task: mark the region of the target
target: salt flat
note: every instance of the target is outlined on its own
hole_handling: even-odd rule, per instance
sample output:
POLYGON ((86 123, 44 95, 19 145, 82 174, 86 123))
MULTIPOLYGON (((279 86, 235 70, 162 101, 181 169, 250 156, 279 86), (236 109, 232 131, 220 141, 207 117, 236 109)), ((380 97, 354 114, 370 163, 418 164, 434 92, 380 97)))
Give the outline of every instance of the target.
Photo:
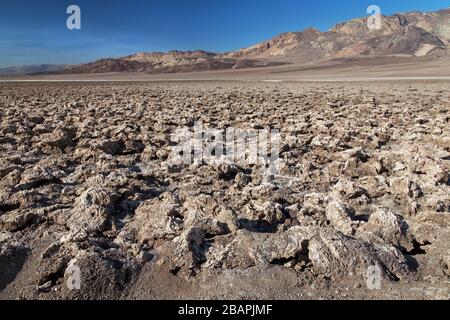
MULTIPOLYGON (((114 299, 211 298, 241 299, 382 298, 449 299, 450 183, 450 82, 445 80, 299 82, 285 77, 282 82, 264 82, 262 73, 255 81, 154 81, 0 83, 0 297, 49 299, 78 298, 114 299), (210 163, 174 164, 171 159, 174 132, 182 127, 191 130, 196 121, 201 121, 205 128, 221 130, 236 128, 248 130, 280 129, 280 155, 282 163, 275 176, 264 176, 258 165, 242 163, 210 163), (73 265, 79 266, 81 280, 81 290, 69 290, 67 284, 72 275, 66 271, 73 265)), ((107 80, 107 74, 90 79, 107 80)))

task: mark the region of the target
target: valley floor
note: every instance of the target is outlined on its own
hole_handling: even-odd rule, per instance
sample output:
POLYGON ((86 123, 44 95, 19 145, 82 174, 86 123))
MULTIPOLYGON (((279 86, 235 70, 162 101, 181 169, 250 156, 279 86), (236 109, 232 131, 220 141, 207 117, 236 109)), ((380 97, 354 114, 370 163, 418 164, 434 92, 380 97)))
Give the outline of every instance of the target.
MULTIPOLYGON (((438 77, 442 80, 352 81, 350 70, 346 76, 333 69, 345 82, 295 82, 296 72, 270 75, 253 73, 247 79, 244 70, 241 80, 266 80, 270 81, 201 81, 67 82, 0 82, 0 299, 377 299, 450 299, 450 81, 444 79, 446 71, 430 62, 423 77, 438 77), (180 164, 173 162, 172 152, 182 134, 174 135, 181 128, 187 136, 199 120, 205 128, 220 130, 230 128, 250 130, 280 129, 280 167, 274 175, 266 176, 258 165, 238 162, 180 164)), ((364 76, 395 78, 414 75, 410 66, 400 72, 385 72, 378 65, 364 76)))
POLYGON ((305 81, 318 81, 322 82, 335 81, 383 81, 416 80, 450 80, 450 58, 445 56, 438 59, 427 57, 385 57, 357 59, 346 59, 328 60, 303 64, 289 63, 285 65, 269 67, 215 71, 192 72, 161 74, 152 74, 131 72, 60 75, 6 76, 0 76, 0 81, 58 81, 99 81, 103 82, 112 81, 164 81, 168 80, 175 81, 305 81))

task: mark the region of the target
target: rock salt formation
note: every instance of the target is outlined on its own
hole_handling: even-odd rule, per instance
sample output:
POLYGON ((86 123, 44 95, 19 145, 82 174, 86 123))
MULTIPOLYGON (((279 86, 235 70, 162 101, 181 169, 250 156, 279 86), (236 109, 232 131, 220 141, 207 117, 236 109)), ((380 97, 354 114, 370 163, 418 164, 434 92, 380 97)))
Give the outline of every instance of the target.
POLYGON ((0 84, 0 297, 19 298, 86 298, 90 299, 125 298, 239 298, 245 292, 254 298, 333 298, 352 297, 375 298, 448 298, 450 220, 450 138, 448 81, 432 82, 352 83, 254 83, 212 82, 208 83, 0 84), (215 162, 196 161, 191 164, 177 164, 172 161, 173 133, 184 126, 191 131, 195 121, 202 121, 205 128, 224 130, 230 127, 242 129, 277 128, 281 131, 279 172, 266 177, 257 163, 235 163, 221 159, 215 162), (380 271, 382 290, 367 290, 367 273, 374 268, 380 271), (69 290, 73 267, 80 268, 81 290, 69 290))

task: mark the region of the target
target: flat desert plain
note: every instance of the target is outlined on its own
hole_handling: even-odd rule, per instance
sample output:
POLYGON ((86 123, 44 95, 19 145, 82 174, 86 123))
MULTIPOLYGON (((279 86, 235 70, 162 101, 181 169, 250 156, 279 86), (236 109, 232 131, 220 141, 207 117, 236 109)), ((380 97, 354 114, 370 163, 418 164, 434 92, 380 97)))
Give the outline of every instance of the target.
MULTIPOLYGON (((35 299, 209 299, 340 299, 344 298, 427 299, 450 299, 450 81, 442 79, 439 67, 430 66, 428 76, 439 76, 440 80, 351 81, 351 73, 344 82, 192 81, 100 82, 0 82, 0 298, 35 299), (280 165, 275 175, 266 176, 257 164, 197 161, 191 164, 174 164, 170 157, 176 142, 173 135, 180 128, 192 129, 199 120, 207 128, 217 130, 236 128, 244 130, 278 129, 281 135, 279 150, 280 165)), ((395 71, 378 77, 402 77, 412 74, 395 71)), ((281 80, 272 74, 268 80, 281 80)))

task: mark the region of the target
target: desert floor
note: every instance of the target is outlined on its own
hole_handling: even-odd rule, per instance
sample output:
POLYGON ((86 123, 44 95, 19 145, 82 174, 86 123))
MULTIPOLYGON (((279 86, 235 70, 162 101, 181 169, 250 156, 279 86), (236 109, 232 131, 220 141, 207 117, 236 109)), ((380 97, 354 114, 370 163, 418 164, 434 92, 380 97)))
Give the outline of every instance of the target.
POLYGON ((438 59, 427 57, 414 57, 391 56, 385 57, 358 59, 344 59, 317 61, 302 64, 289 62, 285 65, 260 68, 238 69, 180 73, 158 74, 139 73, 131 72, 55 75, 4 76, 0 76, 0 81, 82 81, 128 81, 132 82, 141 81, 202 81, 206 80, 211 81, 264 81, 270 82, 291 81, 317 81, 321 82, 336 81, 365 81, 369 80, 388 81, 411 80, 450 80, 450 58, 445 56, 438 59))
POLYGON ((241 81, 65 82, 36 82, 0 83, 0 299, 163 299, 167 298, 282 299, 346 299, 350 298, 421 299, 450 299, 450 81, 430 62, 428 77, 436 80, 393 80, 412 74, 411 68, 406 72, 383 73, 379 66, 372 69, 379 81, 356 81, 353 72, 345 78, 338 70, 336 78, 343 77, 345 82, 291 82, 289 77, 253 76, 241 81), (172 162, 173 134, 180 128, 192 128, 196 121, 202 121, 204 127, 219 130, 234 128, 253 130, 279 129, 281 133, 279 172, 265 177, 259 165, 233 162, 180 164, 172 162), (75 288, 78 272, 81 288, 75 288))

